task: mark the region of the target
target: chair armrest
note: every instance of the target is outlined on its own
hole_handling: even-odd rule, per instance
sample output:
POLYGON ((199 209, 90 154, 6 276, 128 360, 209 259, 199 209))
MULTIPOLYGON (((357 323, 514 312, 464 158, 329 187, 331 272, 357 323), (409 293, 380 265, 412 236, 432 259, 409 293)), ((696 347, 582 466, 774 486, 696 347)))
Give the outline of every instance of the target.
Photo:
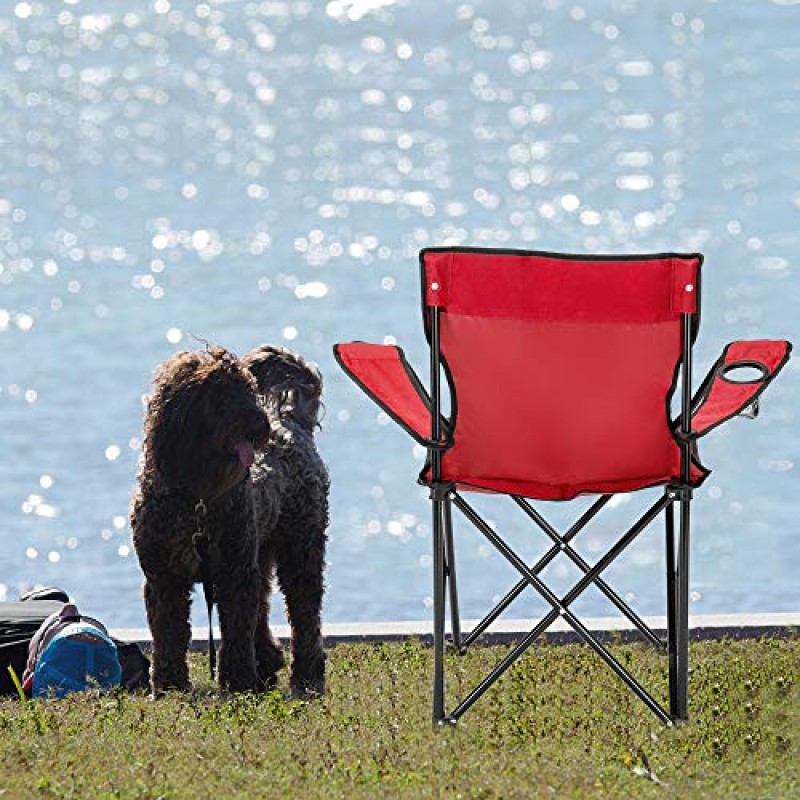
POLYGON ((431 441, 432 423, 431 401, 420 380, 406 360, 402 349, 393 345, 379 345, 360 342, 339 343, 333 346, 334 357, 346 374, 375 402, 419 443, 427 447, 446 448, 452 444, 447 421, 443 419, 441 428, 445 433, 445 440, 438 442, 431 441))
POLYGON ((790 342, 782 340, 754 340, 750 341, 738 341, 728 344, 703 381, 693 400, 693 411, 691 429, 691 438, 699 438, 736 415, 755 416, 758 410, 758 398, 788 361, 792 346, 790 342), (761 373, 758 377, 745 381, 735 379, 735 370, 746 367, 755 368, 761 373), (747 409, 753 410, 747 415, 747 409))

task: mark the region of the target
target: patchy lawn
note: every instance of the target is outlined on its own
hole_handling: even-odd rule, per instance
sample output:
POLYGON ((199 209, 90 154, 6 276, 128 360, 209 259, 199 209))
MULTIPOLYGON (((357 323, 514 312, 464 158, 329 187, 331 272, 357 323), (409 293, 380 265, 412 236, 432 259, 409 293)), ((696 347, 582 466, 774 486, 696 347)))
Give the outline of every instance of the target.
MULTIPOLYGON (((314 702, 295 702, 282 692, 219 699, 209 683, 205 656, 192 655, 194 694, 174 694, 156 702, 139 695, 75 695, 59 701, 0 700, 0 798, 54 797, 103 798, 281 797, 462 797, 466 798, 613 797, 800 798, 798 676, 800 640, 793 638, 691 643, 690 722, 668 729, 661 724, 587 648, 576 645, 534 647, 454 728, 432 729, 430 722, 431 650, 418 642, 340 645, 329 651, 329 692, 314 702)), ((613 652, 663 702, 666 692, 666 660, 641 644, 618 644, 613 652)), ((465 657, 447 656, 450 697, 468 689, 508 648, 475 646, 465 657)))

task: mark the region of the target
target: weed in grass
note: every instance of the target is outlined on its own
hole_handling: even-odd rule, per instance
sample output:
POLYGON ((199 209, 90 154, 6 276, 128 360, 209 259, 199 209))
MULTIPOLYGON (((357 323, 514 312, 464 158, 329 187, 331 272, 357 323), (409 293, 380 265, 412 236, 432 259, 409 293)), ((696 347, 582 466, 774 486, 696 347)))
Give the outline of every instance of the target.
POLYGON ((49 727, 46 715, 40 705, 37 701, 28 704, 21 682, 13 667, 9 664, 7 668, 17 693, 17 697, 20 702, 25 705, 28 712, 25 718, 32 726, 35 732, 41 736, 45 734, 49 731, 49 727))

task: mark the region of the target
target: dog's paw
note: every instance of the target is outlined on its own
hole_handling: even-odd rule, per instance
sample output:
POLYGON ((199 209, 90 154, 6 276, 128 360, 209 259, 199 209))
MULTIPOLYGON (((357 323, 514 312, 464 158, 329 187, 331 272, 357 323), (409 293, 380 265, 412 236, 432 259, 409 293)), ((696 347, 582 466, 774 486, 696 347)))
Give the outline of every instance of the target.
POLYGON ((184 693, 188 693, 192 691, 192 684, 188 681, 179 685, 177 684, 161 684, 153 686, 149 697, 153 700, 160 700, 172 693, 179 692, 184 693))
POLYGON ((252 680, 245 680, 239 679, 220 682, 219 689, 225 694, 253 693, 257 693, 259 689, 259 683, 254 677, 252 680))
POLYGON ((311 683, 303 683, 291 686, 291 696, 296 699, 301 700, 313 700, 322 696, 325 691, 325 679, 311 683))
POLYGON ((277 684, 277 673, 284 667, 285 659, 282 649, 270 638, 256 643, 256 655, 259 690, 265 692, 275 689, 277 684))
POLYGON ((276 689, 278 681, 277 674, 273 674, 259 679, 258 692, 263 694, 268 693, 276 689))
POLYGON ((185 692, 191 691, 192 685, 189 676, 188 663, 184 659, 166 659, 154 656, 150 674, 150 686, 153 697, 160 697, 163 693, 172 691, 185 692))
POLYGON ((299 699, 311 699, 323 695, 325 691, 325 662, 326 658, 324 652, 318 651, 307 657, 302 658, 295 656, 290 677, 290 689, 293 696, 299 699))
POLYGON ((220 673, 218 682, 219 688, 223 693, 234 693, 257 692, 259 689, 259 683, 254 669, 250 670, 242 670, 229 674, 220 673))

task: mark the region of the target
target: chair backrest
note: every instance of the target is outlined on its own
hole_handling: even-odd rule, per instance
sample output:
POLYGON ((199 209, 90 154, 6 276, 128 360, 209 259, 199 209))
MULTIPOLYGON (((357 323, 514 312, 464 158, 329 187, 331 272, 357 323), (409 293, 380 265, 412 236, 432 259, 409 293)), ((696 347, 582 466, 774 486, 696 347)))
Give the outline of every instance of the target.
MULTIPOLYGON (((453 393, 452 424, 454 446, 442 455, 442 478, 472 488, 506 492, 545 499, 568 499, 582 493, 607 493, 663 484, 680 476, 680 447, 670 426, 670 402, 681 362, 684 315, 690 315, 692 342, 698 323, 700 254, 667 254, 627 256, 576 256, 550 253, 435 247, 421 252, 424 317, 430 341, 431 308, 439 308, 440 351, 453 393)), ((702 474, 700 466, 693 466, 692 478, 702 474)))

